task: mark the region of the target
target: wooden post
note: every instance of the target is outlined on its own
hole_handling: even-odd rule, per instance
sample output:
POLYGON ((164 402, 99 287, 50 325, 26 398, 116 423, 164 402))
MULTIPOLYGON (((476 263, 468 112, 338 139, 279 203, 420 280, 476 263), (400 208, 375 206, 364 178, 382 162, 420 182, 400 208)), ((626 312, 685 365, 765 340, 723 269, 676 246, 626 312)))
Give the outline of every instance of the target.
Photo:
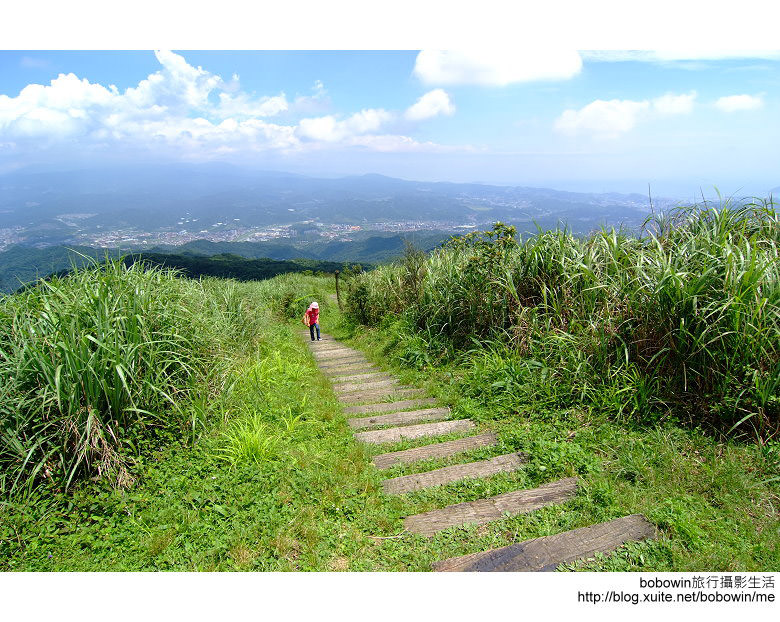
POLYGON ((337 302, 339 310, 342 311, 342 305, 340 297, 339 280, 339 270, 335 270, 335 274, 336 292, 337 302))

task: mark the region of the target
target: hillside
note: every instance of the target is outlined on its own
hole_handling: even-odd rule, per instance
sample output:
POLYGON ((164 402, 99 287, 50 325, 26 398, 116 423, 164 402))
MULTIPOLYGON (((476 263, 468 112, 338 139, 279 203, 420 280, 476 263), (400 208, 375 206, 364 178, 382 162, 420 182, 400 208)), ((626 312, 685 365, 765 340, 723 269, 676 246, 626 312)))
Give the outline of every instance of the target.
POLYGON ((770 205, 748 207, 692 210, 657 219, 650 241, 605 231, 583 239, 560 230, 519 242, 505 225, 452 242, 429 255, 409 250, 399 262, 344 280, 345 315, 333 304, 334 279, 297 273, 259 281, 178 278, 165 270, 111 262, 0 299, 0 546, 3 570, 68 571, 218 570, 425 571, 461 564, 463 556, 562 535, 587 527, 641 521, 642 531, 612 543, 599 557, 554 553, 546 570, 768 572, 780 570, 776 499, 780 493, 777 378, 780 323, 777 214, 770 205), (319 300, 325 341, 312 343, 299 319, 311 300, 319 300), (478 512, 477 526, 453 508, 478 512))
MULTIPOLYGON (((262 256, 249 258, 237 254, 222 252, 218 245, 212 252, 193 253, 191 249, 184 252, 169 252, 135 251, 120 253, 126 256, 125 263, 129 264, 140 260, 154 265, 179 269, 188 277, 212 276, 237 279, 241 281, 267 279, 282 273, 310 271, 331 273, 337 270, 345 270, 350 263, 297 257, 294 251, 290 249, 291 260, 279 260, 262 256)), ((0 254, 0 292, 10 293, 25 285, 53 274, 62 275, 75 268, 82 267, 120 255, 119 251, 106 249, 54 247, 39 249, 16 246, 0 254)), ((365 268, 370 267, 370 263, 364 261, 361 265, 365 268)), ((262 254, 263 248, 251 250, 262 254)))

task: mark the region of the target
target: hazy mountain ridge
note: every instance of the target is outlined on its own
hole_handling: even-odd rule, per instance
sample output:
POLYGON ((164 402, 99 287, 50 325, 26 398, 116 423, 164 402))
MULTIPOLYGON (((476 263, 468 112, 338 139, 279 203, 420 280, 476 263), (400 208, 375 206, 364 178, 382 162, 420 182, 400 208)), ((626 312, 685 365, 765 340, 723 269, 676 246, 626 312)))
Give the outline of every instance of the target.
MULTIPOLYGON (((637 194, 589 194, 538 188, 467 183, 409 181, 375 174, 328 179, 271 171, 252 171, 222 164, 179 165, 141 166, 63 172, 19 171, 0 176, 0 248, 15 243, 31 245, 81 244, 111 246, 133 240, 132 235, 159 231, 174 239, 179 235, 184 243, 198 236, 210 239, 236 230, 235 239, 270 227, 305 222, 315 223, 322 227, 346 226, 445 229, 460 226, 477 226, 499 220, 528 225, 535 221, 545 228, 565 222, 576 231, 586 232, 604 224, 637 226, 649 211, 648 197, 637 194), (107 231, 121 232, 104 243, 107 231)), ((662 206, 670 201, 658 198, 657 203, 662 206)))

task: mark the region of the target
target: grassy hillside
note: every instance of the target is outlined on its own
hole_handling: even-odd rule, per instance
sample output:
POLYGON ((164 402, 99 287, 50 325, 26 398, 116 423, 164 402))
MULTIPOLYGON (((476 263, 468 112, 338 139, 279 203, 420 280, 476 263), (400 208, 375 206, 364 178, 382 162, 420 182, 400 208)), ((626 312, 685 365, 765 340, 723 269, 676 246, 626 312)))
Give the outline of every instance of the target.
MULTIPOLYGON (((276 260, 265 257, 249 258, 227 253, 206 255, 188 253, 140 251, 122 255, 126 266, 139 262, 154 266, 175 269, 185 276, 192 278, 207 277, 231 278, 241 281, 266 279, 289 272, 326 272, 343 271, 348 268, 348 263, 296 258, 288 260, 276 260)), ((37 249, 18 246, 0 254, 0 291, 10 293, 39 279, 54 275, 62 277, 75 268, 81 268, 121 256, 119 251, 84 247, 69 248, 61 247, 37 249)), ((369 263, 362 267, 370 267, 369 263)))
POLYGON ((383 267, 361 277, 352 290, 350 313, 356 321, 373 327, 393 320, 392 330, 406 336, 408 362, 425 365, 474 348, 473 364, 486 377, 484 391, 500 393, 507 401, 535 401, 551 407, 583 406, 608 412, 617 420, 647 422, 677 420, 696 426, 763 439, 776 438, 780 433, 780 219, 773 205, 760 203, 719 209, 695 207, 649 220, 642 238, 607 229, 582 239, 559 229, 519 242, 513 229, 499 224, 490 232, 465 236, 429 256, 410 253, 401 264, 383 267))
MULTIPOLYGON (((341 316, 332 301, 333 279, 297 273, 251 282, 207 278, 197 281, 114 262, 60 278, 0 300, 0 564, 2 570, 430 570, 430 562, 641 512, 659 528, 659 541, 632 544, 614 555, 571 567, 596 570, 779 571, 780 444, 772 438, 777 391, 766 384, 777 366, 777 217, 772 208, 751 211, 680 214, 675 227, 660 219, 655 239, 638 240, 606 232, 585 240, 558 231, 519 244, 505 228, 458 242, 429 256, 410 252, 402 263, 349 279, 348 317, 341 316), (456 418, 467 417, 496 431, 500 452, 525 451, 531 460, 521 471, 480 481, 465 481, 399 498, 382 493, 382 474, 370 465, 371 450, 356 443, 331 387, 300 338, 300 316, 311 299, 320 301, 323 328, 366 352, 370 360, 450 405, 456 418), (478 527, 459 527, 428 538, 403 532, 403 515, 577 475, 583 483, 572 502, 478 527), (685 395, 699 410, 674 398, 682 365, 688 383, 685 395), (738 371, 753 379, 738 391, 720 376, 738 371), (700 345, 707 346, 708 376, 699 365, 700 345), (708 325, 690 323, 702 312, 708 325), (751 340, 749 352, 737 340, 751 340)), ((440 459, 415 466, 419 470, 448 465, 440 459)), ((390 477, 413 472, 398 464, 390 477)), ((467 456, 474 461, 488 456, 479 449, 467 456)))

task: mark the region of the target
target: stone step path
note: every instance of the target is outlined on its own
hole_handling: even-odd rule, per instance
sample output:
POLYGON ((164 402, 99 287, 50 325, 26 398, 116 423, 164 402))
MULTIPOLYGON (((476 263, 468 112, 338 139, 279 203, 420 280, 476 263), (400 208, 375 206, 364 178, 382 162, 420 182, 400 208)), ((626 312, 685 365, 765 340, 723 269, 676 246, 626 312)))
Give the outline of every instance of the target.
POLYGON ((433 570, 446 572, 461 571, 493 572, 500 571, 554 571, 558 565, 592 557, 597 553, 608 554, 629 541, 638 541, 657 538, 656 528, 640 514, 633 514, 610 521, 549 536, 529 540, 508 546, 440 561, 433 564, 433 570))
MULTIPOLYGON (((423 397, 423 390, 404 385, 374 364, 361 352, 344 346, 328 335, 322 333, 322 341, 311 342, 312 353, 322 373, 330 379, 344 413, 354 417, 347 419, 356 440, 368 444, 384 444, 472 431, 476 426, 470 419, 450 420, 450 408, 437 407, 436 399, 423 397)), ((436 562, 432 567, 438 571, 510 571, 553 570, 560 564, 592 556, 597 552, 608 553, 627 542, 656 537, 655 527, 640 515, 631 515, 620 519, 511 545, 436 562)), ((578 478, 572 477, 546 483, 534 489, 518 490, 483 499, 453 505, 405 517, 404 530, 430 538, 444 529, 471 524, 480 525, 566 502, 576 495, 578 478)), ((529 460, 525 454, 517 452, 487 459, 456 464, 428 471, 386 479, 381 483, 387 495, 400 495, 473 478, 482 478, 520 469, 529 460)), ((454 456, 477 449, 496 446, 499 442, 493 432, 479 434, 376 455, 372 460, 377 469, 388 469, 395 465, 454 456)), ((304 338, 309 341, 308 330, 304 338)))
POLYGON ((364 417, 347 419, 348 424, 354 429, 363 429, 371 427, 377 427, 385 425, 401 425, 425 422, 440 421, 448 418, 450 414, 450 408, 433 408, 429 409, 425 409, 380 415, 375 415, 364 417))

